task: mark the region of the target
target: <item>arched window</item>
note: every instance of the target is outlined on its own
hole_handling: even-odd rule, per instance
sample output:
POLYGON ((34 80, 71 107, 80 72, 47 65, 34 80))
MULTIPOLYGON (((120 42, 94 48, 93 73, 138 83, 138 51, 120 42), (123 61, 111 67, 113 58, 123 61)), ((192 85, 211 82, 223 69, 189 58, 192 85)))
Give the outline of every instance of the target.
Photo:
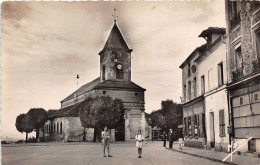
POLYGON ((104 82, 105 78, 105 74, 106 70, 105 69, 105 65, 103 65, 102 68, 102 79, 104 82))
POLYGON ((59 121, 57 124, 57 133, 59 133, 59 121))
POLYGON ((62 133, 62 121, 60 124, 60 133, 62 133))
POLYGON ((56 123, 54 123, 53 128, 54 132, 53 130, 54 134, 56 132, 55 127, 56 123))

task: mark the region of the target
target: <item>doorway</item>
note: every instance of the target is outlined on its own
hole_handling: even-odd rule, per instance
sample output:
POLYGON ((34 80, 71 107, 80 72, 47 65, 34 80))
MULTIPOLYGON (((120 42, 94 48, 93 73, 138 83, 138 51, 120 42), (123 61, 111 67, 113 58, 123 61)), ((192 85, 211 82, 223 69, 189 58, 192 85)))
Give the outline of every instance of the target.
POLYGON ((211 148, 215 148, 215 137, 214 122, 214 112, 210 112, 210 118, 209 116, 210 122, 209 120, 210 124, 210 146, 211 148))

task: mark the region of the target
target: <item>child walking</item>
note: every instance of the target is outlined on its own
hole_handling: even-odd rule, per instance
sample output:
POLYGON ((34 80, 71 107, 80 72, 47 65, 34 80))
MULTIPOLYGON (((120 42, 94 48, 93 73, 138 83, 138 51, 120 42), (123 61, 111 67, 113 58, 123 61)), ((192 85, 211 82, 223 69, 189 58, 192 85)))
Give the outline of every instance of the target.
POLYGON ((142 152, 143 143, 144 139, 143 135, 141 134, 141 130, 138 130, 138 133, 135 138, 136 142, 136 146, 138 149, 138 158, 141 158, 142 152))

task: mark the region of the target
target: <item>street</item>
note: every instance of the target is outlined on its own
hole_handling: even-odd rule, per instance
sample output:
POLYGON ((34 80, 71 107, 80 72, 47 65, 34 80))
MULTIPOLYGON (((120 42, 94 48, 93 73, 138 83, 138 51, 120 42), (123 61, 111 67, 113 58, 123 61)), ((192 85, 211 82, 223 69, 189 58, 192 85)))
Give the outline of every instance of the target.
POLYGON ((166 149, 162 147, 162 142, 149 142, 143 149, 143 157, 140 159, 137 158, 137 149, 135 146, 134 142, 116 142, 111 144, 111 153, 114 157, 110 158, 106 157, 102 157, 102 148, 101 143, 64 143, 66 144, 58 143, 49 143, 17 145, 8 145, 2 146, 2 164, 5 165, 73 165, 111 165, 109 164, 118 165, 165 165, 169 164, 184 165, 188 165, 192 164, 199 165, 205 164, 206 165, 210 164, 213 165, 222 164, 220 163, 176 152, 166 149))

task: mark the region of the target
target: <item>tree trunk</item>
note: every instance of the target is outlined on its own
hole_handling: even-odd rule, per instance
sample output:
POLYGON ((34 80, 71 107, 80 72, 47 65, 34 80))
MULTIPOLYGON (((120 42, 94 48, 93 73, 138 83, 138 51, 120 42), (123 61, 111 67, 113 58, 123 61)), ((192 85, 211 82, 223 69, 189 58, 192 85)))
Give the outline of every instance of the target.
POLYGON ((28 143, 28 133, 26 131, 26 143, 28 143))
POLYGON ((39 134, 39 129, 36 129, 36 141, 38 144, 39 134))
POLYGON ((83 137, 83 141, 86 141, 86 133, 85 128, 84 126, 83 137))
POLYGON ((43 136, 43 143, 45 140, 45 136, 44 127, 42 128, 43 136))
POLYGON ((96 142, 97 133, 97 129, 95 127, 94 129, 94 133, 93 142, 96 142))

